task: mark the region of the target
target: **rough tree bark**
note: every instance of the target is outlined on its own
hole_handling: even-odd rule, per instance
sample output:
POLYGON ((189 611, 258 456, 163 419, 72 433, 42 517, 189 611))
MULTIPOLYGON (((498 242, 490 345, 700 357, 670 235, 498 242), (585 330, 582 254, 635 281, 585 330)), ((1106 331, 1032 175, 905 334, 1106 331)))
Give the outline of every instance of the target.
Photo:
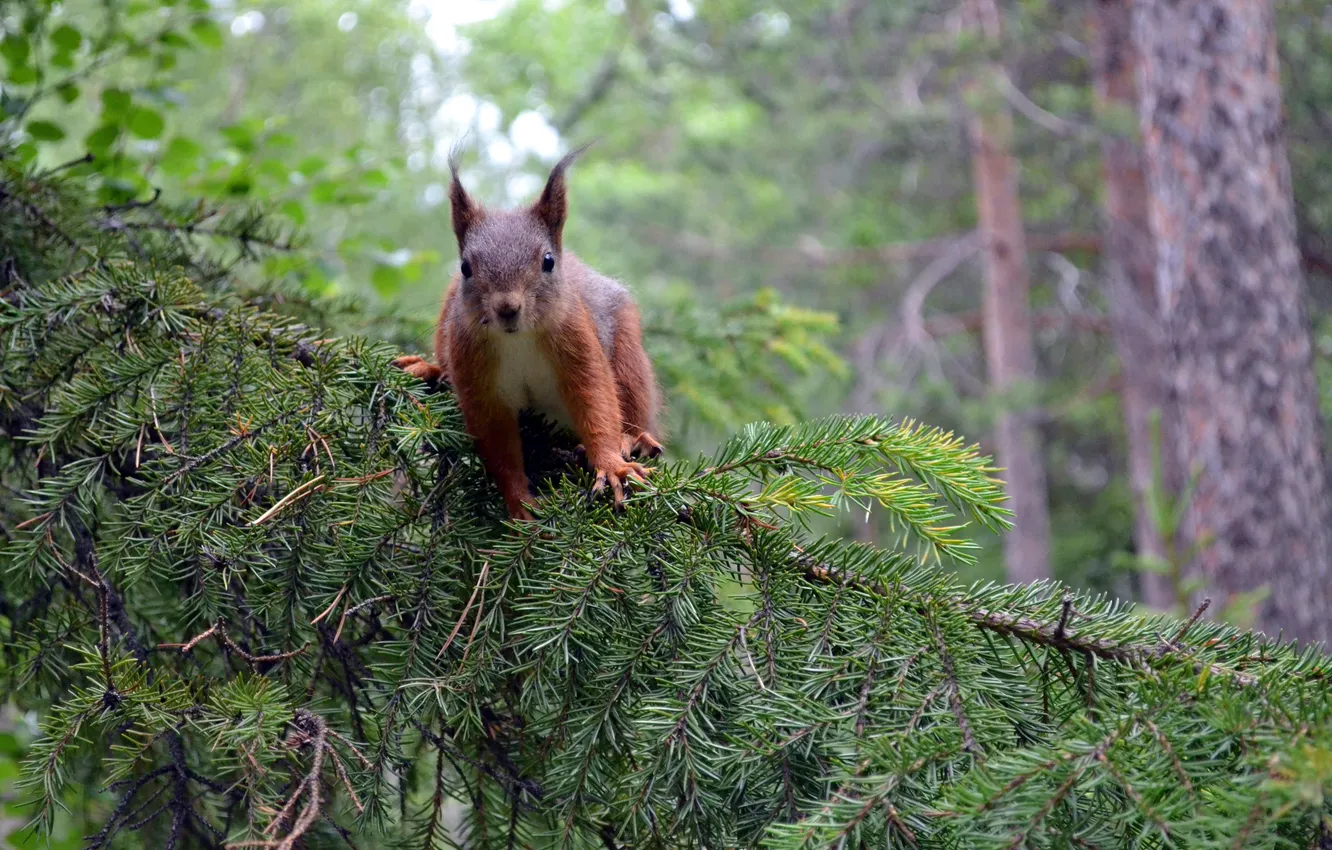
MULTIPOLYGON (((996 96, 983 97, 983 79, 997 80, 1002 68, 982 69, 968 86, 974 109, 968 120, 984 267, 983 315, 987 368, 991 390, 1000 396, 1022 387, 1030 389, 1038 380, 1029 306, 1030 285, 1025 234, 1018 193, 1017 162, 1011 153, 1012 119, 1006 105, 996 96)), ((1046 473, 1036 411, 1027 405, 1008 407, 1008 399, 996 422, 995 451, 1010 498, 1009 507, 1014 513, 1014 528, 1004 539, 1007 579, 1018 583, 1051 577, 1050 532, 1046 473)), ((999 40, 1000 19, 994 0, 967 0, 965 10, 970 26, 990 40, 999 40)))
POLYGON ((1178 469, 1196 471, 1200 476, 1182 532, 1187 541, 1207 543, 1192 565, 1221 598, 1267 584, 1272 594, 1257 611, 1259 629, 1317 641, 1332 637, 1332 574, 1329 570, 1326 485, 1318 407, 1285 144, 1272 6, 1265 0, 1136 0, 1133 12, 1134 34, 1142 56, 1140 117, 1145 144, 1151 225, 1157 248, 1158 294, 1169 342, 1169 403, 1177 408, 1179 427, 1170 447, 1178 469))
MULTIPOLYGON (((1099 110, 1107 120, 1101 143, 1105 190, 1103 265, 1112 334, 1121 367, 1121 398, 1126 434, 1129 478, 1136 505, 1135 540, 1138 557, 1165 564, 1167 549, 1149 500, 1154 477, 1152 416, 1161 416, 1161 434, 1173 433, 1165 418, 1166 390, 1161 367, 1165 360, 1165 339, 1159 315, 1155 276, 1155 247, 1151 236, 1142 146, 1136 130, 1138 54, 1132 38, 1132 0, 1095 0, 1092 18, 1093 72, 1099 110)), ((1170 609, 1178 600, 1177 584, 1162 574, 1147 572, 1142 575, 1142 601, 1155 609, 1170 609)))

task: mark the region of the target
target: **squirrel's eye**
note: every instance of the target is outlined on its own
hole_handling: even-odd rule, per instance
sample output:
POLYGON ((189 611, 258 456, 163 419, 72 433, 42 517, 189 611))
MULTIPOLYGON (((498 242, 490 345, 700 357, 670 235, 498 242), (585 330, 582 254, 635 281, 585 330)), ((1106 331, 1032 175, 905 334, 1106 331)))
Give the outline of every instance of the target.
POLYGON ((473 271, 470 263, 464 259, 461 264, 461 272, 464 278, 471 278, 473 271))
POLYGON ((555 261, 554 255, 548 252, 544 255, 542 263, 542 271, 549 273, 554 269, 555 261))

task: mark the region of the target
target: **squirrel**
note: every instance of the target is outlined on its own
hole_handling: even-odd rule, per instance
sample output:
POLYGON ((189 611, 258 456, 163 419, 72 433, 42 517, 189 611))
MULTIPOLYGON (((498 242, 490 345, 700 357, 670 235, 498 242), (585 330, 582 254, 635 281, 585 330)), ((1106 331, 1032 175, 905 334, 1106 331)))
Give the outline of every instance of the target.
POLYGON ((461 262, 446 291, 434 338, 435 365, 413 354, 394 359, 393 364, 425 382, 443 379, 452 385, 465 422, 489 473, 502 493, 511 520, 532 520, 530 492, 524 467, 518 413, 529 408, 576 432, 594 474, 593 497, 610 487, 615 509, 622 510, 626 483, 643 482, 652 471, 633 458, 659 458, 664 450, 657 438, 660 400, 651 363, 643 348, 639 310, 628 291, 614 280, 595 271, 562 246, 562 233, 567 213, 565 171, 590 144, 567 153, 553 168, 539 198, 530 206, 513 210, 486 210, 467 193, 459 177, 459 150, 449 159, 451 217, 461 262))

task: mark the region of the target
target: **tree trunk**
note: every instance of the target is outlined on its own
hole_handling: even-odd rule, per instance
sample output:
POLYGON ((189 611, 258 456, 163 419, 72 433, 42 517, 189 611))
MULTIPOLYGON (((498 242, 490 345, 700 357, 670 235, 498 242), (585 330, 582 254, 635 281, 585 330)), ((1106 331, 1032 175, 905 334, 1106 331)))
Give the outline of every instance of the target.
POLYGON ((1134 31, 1143 63, 1140 115, 1145 144, 1151 225, 1156 242, 1158 292, 1169 343, 1169 403, 1176 407, 1180 425, 1170 448, 1178 468, 1200 476, 1181 532, 1186 544, 1202 544, 1192 567, 1221 599, 1268 584, 1271 596, 1255 611, 1262 630, 1315 641, 1332 636, 1332 575, 1329 571, 1325 474, 1318 406, 1284 139, 1273 14, 1267 0, 1135 0, 1134 31))
MULTIPOLYGON (((996 419, 995 448, 1014 514, 1014 528, 1004 539, 1007 580, 1026 583, 1051 576, 1048 500, 1043 450, 1034 409, 1027 400, 1017 405, 1007 395, 1017 390, 1027 394, 1038 382, 1029 308, 1029 279, 1024 228, 1017 187, 1017 162, 1011 154, 1012 119, 1006 105, 990 92, 969 118, 973 173, 984 262, 983 318, 986 359, 991 391, 1003 398, 1004 408, 996 419)), ((991 40, 999 37, 999 16, 993 0, 968 0, 967 12, 972 26, 991 40)), ((1003 70, 995 68, 988 74, 983 68, 969 86, 968 96, 980 101, 982 79, 995 79, 1003 70)))
MULTIPOLYGON (((1095 0, 1093 18, 1093 71, 1099 110, 1106 119, 1107 129, 1101 139, 1105 187, 1105 248, 1102 255, 1111 328, 1121 368, 1121 399, 1126 433, 1129 480, 1136 501, 1135 541, 1138 558, 1161 564, 1167 563, 1167 549, 1150 499, 1154 476, 1154 438, 1151 419, 1161 415, 1160 435, 1173 433, 1165 419, 1166 391, 1162 368, 1165 361, 1165 340, 1158 309, 1155 275, 1155 247, 1151 237, 1142 148, 1136 128, 1138 54, 1132 39, 1131 0, 1095 0)), ((1142 600, 1157 610, 1171 609, 1179 601, 1178 582, 1160 573, 1142 572, 1142 600)))

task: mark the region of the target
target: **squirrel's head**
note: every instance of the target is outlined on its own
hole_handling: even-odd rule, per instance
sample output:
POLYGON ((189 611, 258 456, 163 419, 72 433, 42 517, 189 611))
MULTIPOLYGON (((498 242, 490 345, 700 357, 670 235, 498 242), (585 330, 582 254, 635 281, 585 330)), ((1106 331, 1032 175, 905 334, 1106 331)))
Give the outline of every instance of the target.
POLYGON ((468 315, 484 326, 511 333, 536 328, 549 305, 561 297, 563 275, 562 232, 567 212, 565 170, 587 148, 587 144, 566 154, 552 169, 541 196, 530 206, 513 210, 494 211, 483 209, 464 189, 458 174, 457 151, 450 160, 451 173, 450 198, 453 227, 459 247, 461 284, 459 292, 468 315))

